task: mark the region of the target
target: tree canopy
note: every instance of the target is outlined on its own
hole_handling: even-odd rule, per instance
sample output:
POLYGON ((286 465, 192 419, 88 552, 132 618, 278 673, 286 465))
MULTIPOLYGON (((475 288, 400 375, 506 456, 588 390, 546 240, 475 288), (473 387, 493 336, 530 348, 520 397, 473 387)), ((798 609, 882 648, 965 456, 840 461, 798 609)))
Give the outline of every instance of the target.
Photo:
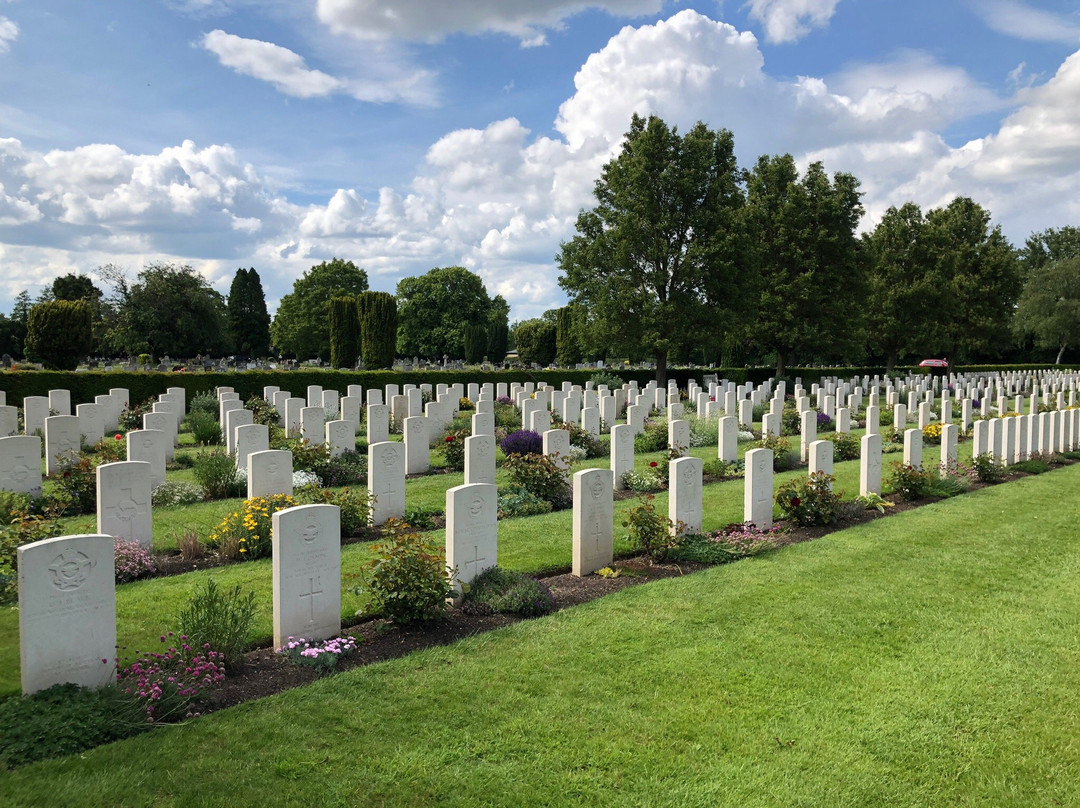
POLYGON ((397 284, 398 340, 397 353, 402 356, 417 356, 439 360, 444 356, 459 358, 465 357, 465 332, 468 325, 482 324, 485 328, 507 321, 509 306, 501 296, 490 297, 481 278, 463 267, 433 268, 422 276, 404 278, 397 284))
POLYGON ((747 313, 754 284, 753 271, 746 271, 749 246, 743 213, 744 199, 730 131, 711 131, 700 121, 684 136, 653 115, 646 119, 635 114, 620 154, 606 164, 594 188, 597 206, 578 215, 575 238, 563 243, 557 260, 562 272, 559 282, 573 303, 580 304, 587 313, 591 341, 635 354, 647 353, 655 357, 658 381, 665 380, 668 354, 690 340, 718 339, 747 313))
POLYGON ((1080 255, 1073 257, 1050 261, 1033 268, 1030 272, 1018 302, 1014 322, 1014 329, 1020 336, 1033 335, 1037 347, 1058 349, 1055 364, 1060 364, 1065 349, 1070 345, 1080 344, 1080 255))
POLYGON ((247 269, 239 268, 234 276, 227 301, 227 321, 229 334, 234 350, 241 354, 256 357, 265 357, 270 355, 270 321, 260 276, 254 268, 247 269))
POLYGON ((329 301, 336 297, 353 297, 368 289, 368 273, 351 262, 336 258, 330 261, 313 266, 294 282, 293 291, 282 298, 271 327, 271 334, 274 346, 282 353, 304 360, 316 357, 328 362, 331 354, 329 301))

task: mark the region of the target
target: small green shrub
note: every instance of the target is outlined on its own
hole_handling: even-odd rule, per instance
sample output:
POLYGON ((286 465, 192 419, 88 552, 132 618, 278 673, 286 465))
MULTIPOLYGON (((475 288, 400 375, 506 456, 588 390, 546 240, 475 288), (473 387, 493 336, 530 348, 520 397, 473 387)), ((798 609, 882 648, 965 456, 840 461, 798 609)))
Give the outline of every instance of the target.
POLYGON ((426 622, 440 617, 445 610, 446 598, 453 594, 450 577, 447 572, 443 548, 432 539, 424 537, 406 523, 391 519, 384 526, 385 541, 374 547, 375 558, 361 570, 362 584, 357 588, 357 592, 369 594, 373 605, 383 617, 398 625, 409 625, 426 622))
POLYGON ((900 463, 894 463, 892 472, 886 483, 888 489, 906 501, 914 500, 930 496, 937 479, 936 475, 927 470, 900 463))
POLYGON ((239 585, 223 591, 212 577, 208 577, 203 586, 195 589, 186 606, 179 614, 177 619, 180 630, 191 647, 198 648, 206 645, 220 654, 226 666, 234 664, 244 652, 256 613, 255 592, 249 591, 245 594, 239 585))
POLYGON ((515 614, 525 617, 536 617, 551 613, 555 608, 555 602, 550 589, 543 583, 523 573, 507 570, 497 566, 485 570, 467 587, 462 608, 468 613, 481 614, 498 613, 515 614))
POLYGON ((552 503, 538 497, 521 487, 512 487, 500 492, 498 500, 498 519, 530 516, 552 512, 552 503))
POLYGON ((681 532, 682 524, 676 525, 667 517, 656 511, 654 503, 654 495, 648 494, 640 503, 629 510, 626 520, 622 522, 623 527, 629 528, 628 538, 634 548, 646 553, 654 561, 663 560, 678 543, 673 534, 681 532))
POLYGON ((219 415, 219 402, 217 397, 212 390, 206 390, 198 393, 191 397, 187 404, 187 408, 189 416, 195 412, 203 412, 210 415, 216 421, 219 415))
POLYGON ((668 436, 666 422, 650 419, 646 419, 644 426, 644 431, 634 437, 636 454, 644 454, 666 450, 668 436))
POLYGON ((200 452, 196 459, 192 470, 196 481, 203 489, 208 500, 233 498, 240 494, 240 478, 233 458, 223 451, 211 451, 200 452))
POLYGON ((204 497, 203 489, 199 486, 190 483, 179 481, 167 481, 154 489, 151 496, 153 507, 169 507, 192 504, 202 501, 204 497))
POLYGON ((770 433, 765 435, 759 440, 754 442, 754 448, 764 448, 773 451, 773 464, 774 472, 782 472, 795 468, 799 462, 799 454, 792 449, 791 443, 787 438, 775 436, 770 433))
POLYGON ((295 493, 296 504, 329 504, 337 506, 340 510, 340 530, 343 538, 363 535, 367 530, 372 508, 372 497, 366 489, 346 487, 340 490, 328 490, 315 487, 308 487, 295 493))
POLYGON ((715 458, 704 461, 703 466, 703 476, 716 478, 721 480, 734 479, 744 476, 744 461, 740 460, 732 462, 725 461, 718 458, 715 458))
POLYGON ((743 558, 758 555, 773 549, 777 546, 775 537, 780 533, 780 528, 775 526, 767 529, 760 529, 749 523, 735 523, 713 532, 705 534, 688 534, 682 537, 677 545, 669 554, 669 559, 674 560, 710 564, 728 563, 743 558))
POLYGON ((563 468, 553 455, 539 454, 514 454, 506 458, 502 467, 508 473, 511 485, 525 489, 535 496, 551 503, 554 510, 569 507, 572 501, 572 493, 563 468))
POLYGON ((834 461, 839 462, 858 459, 860 451, 860 444, 858 439, 849 433, 837 433, 831 434, 826 438, 834 443, 833 452, 834 461))
POLYGON ((974 457, 973 462, 974 473, 978 480, 987 483, 997 483, 1002 481, 1006 477, 1008 472, 1006 467, 1003 462, 995 458, 991 453, 987 452, 974 457))
POLYGON ((317 468, 317 474, 323 486, 328 487, 335 487, 366 484, 367 474, 367 458, 366 453, 347 450, 338 455, 327 459, 325 463, 317 468))
POLYGON ((138 700, 114 687, 87 689, 70 683, 56 685, 26 697, 14 696, 0 701, 0 767, 7 769, 46 759, 75 754, 100 745, 132 736, 150 729, 138 700))
POLYGON ((841 497, 833 489, 834 477, 823 472, 816 472, 801 480, 791 480, 780 487, 775 494, 776 502, 785 518, 804 526, 832 524, 836 518, 836 509, 841 497))
POLYGON ((9 525, 16 516, 25 513, 31 513, 33 505, 33 499, 29 494, 9 491, 0 491, 0 526, 9 525))
POLYGON ((192 410, 186 418, 186 424, 196 443, 205 446, 222 444, 222 431, 217 418, 201 410, 192 410))
POLYGON ((609 390, 619 389, 623 386, 624 382, 622 378, 612 373, 599 372, 592 375, 589 380, 593 383, 594 389, 598 389, 600 385, 607 385, 609 390))
POLYGON ((256 395, 252 395, 245 403, 245 408, 253 412, 253 423, 269 426, 277 426, 280 422, 280 414, 268 400, 256 395))
POLYGON ((594 458, 604 456, 605 450, 602 442, 577 424, 566 421, 553 423, 553 429, 563 429, 569 432, 570 446, 582 449, 586 458, 594 458))
POLYGON ((17 548, 26 544, 53 537, 58 534, 53 520, 43 515, 26 513, 17 513, 9 523, 0 525, 0 604, 17 599, 17 548))
POLYGON ((1027 460, 1018 462, 1013 464, 1010 469, 1011 472, 1023 472, 1031 474, 1041 474, 1050 471, 1051 467, 1050 463, 1045 460, 1039 459, 1029 459, 1027 460))
POLYGON ((96 465, 92 459, 85 455, 80 455, 74 463, 61 471, 55 472, 47 478, 55 483, 54 499, 59 507, 63 508, 67 514, 71 515, 95 513, 97 497, 96 465))
POLYGON ((443 457, 446 467, 459 471, 464 470, 465 462, 465 439, 471 436, 471 429, 447 429, 439 446, 440 451, 443 457))

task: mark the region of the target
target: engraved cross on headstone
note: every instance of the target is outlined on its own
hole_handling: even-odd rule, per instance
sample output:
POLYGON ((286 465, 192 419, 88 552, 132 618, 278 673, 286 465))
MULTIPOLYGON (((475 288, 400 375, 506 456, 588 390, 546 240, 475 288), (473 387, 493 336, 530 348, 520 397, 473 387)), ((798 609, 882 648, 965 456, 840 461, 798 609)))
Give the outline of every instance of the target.
POLYGON ((299 593, 301 600, 307 598, 309 605, 309 617, 308 624, 315 623, 314 606, 314 600, 316 596, 324 594, 321 588, 316 588, 320 580, 320 576, 309 577, 308 593, 299 593))
POLYGON ((475 578, 479 573, 479 565, 481 561, 486 561, 486 557, 480 557, 478 553, 478 545, 474 545, 473 559, 466 562, 465 566, 468 573, 468 567, 472 567, 472 575, 469 579, 475 578))
POLYGON ((600 522, 598 520, 594 522, 592 536, 594 540, 594 548, 597 553, 599 553, 601 549, 600 545, 603 537, 600 522))

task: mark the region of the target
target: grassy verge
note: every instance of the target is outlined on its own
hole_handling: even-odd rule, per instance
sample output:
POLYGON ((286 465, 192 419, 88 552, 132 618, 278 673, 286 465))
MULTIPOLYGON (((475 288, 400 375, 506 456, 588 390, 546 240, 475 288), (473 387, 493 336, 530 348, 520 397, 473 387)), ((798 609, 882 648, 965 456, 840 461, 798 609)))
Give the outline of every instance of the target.
POLYGON ((631 590, 536 621, 324 680, 315 685, 86 753, 0 775, 0 794, 8 805, 713 805, 1020 806, 1080 804, 1080 547, 1074 539, 1077 510, 1068 494, 1080 481, 1080 467, 983 490, 749 561, 631 590))

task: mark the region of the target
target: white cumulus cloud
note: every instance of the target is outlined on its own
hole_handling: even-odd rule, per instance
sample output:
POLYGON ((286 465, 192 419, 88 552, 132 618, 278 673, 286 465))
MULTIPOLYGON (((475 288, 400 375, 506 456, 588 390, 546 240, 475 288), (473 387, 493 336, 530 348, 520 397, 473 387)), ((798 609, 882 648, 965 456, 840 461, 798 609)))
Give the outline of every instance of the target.
POLYGON ((265 41, 244 38, 216 29, 204 35, 201 46, 216 55, 223 66, 229 67, 237 72, 272 84, 282 92, 295 97, 307 98, 331 95, 344 87, 344 82, 323 72, 307 68, 303 57, 288 49, 265 41))
POLYGON ((1080 44, 1080 25, 1064 16, 1050 11, 1039 9, 1018 0, 970 0, 969 5, 984 21, 990 28, 1004 34, 1026 40, 1052 42, 1074 45, 1080 44))
POLYGON ((750 16, 763 24, 768 41, 776 43, 794 42, 809 33, 812 28, 823 27, 829 22, 840 0, 748 0, 750 16))
POLYGON ((0 53, 8 51, 11 43, 19 36, 19 27, 15 22, 3 16, 0 16, 0 53))

